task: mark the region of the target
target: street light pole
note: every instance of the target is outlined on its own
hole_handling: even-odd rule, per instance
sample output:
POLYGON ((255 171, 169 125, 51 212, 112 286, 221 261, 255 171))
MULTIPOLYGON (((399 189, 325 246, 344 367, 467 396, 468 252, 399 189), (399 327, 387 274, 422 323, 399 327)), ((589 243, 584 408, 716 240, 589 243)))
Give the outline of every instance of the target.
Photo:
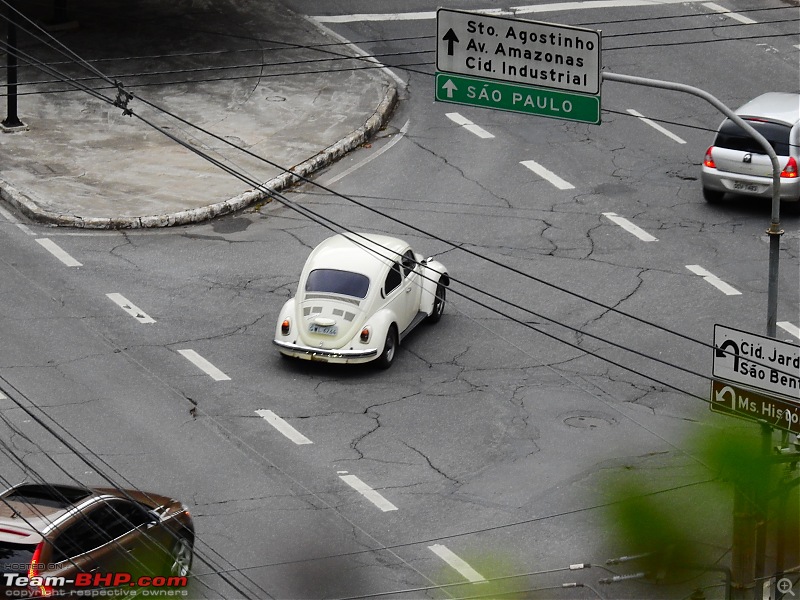
POLYGON ((2 126, 6 129, 12 129, 25 127, 25 124, 18 118, 17 111, 17 44, 16 11, 11 2, 7 2, 7 7, 7 114, 6 119, 2 122, 2 126))

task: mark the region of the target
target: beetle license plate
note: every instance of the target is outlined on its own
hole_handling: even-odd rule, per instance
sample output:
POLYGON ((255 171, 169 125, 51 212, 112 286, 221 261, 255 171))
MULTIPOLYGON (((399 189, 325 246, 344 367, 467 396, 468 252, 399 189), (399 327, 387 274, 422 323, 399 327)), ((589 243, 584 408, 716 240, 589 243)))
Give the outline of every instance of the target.
POLYGON ((338 330, 336 325, 330 326, 322 326, 312 323, 309 326, 309 331, 312 333, 316 333, 320 334, 333 336, 337 335, 338 330))

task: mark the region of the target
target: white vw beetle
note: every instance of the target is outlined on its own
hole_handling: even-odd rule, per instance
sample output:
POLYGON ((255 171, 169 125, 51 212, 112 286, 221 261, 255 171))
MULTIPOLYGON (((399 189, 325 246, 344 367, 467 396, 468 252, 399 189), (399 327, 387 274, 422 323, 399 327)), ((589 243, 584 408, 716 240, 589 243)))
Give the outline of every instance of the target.
POLYGON ((279 315, 274 341, 283 355, 305 359, 339 363, 362 363, 376 360, 379 367, 388 368, 394 360, 399 343, 417 325, 424 320, 435 323, 442 316, 449 277, 446 269, 439 261, 424 258, 399 239, 381 235, 355 233, 336 235, 325 240, 314 249, 307 260, 300 276, 296 296, 285 303, 279 315))

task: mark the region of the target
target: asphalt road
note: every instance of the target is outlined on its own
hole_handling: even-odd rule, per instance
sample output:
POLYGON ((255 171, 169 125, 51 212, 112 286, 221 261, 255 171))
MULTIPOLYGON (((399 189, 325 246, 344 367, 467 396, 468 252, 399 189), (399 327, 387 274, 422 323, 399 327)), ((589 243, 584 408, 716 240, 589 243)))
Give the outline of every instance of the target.
MULTIPOLYGON (((286 197, 343 227, 405 236, 424 255, 436 254, 455 278, 443 321, 410 335, 389 372, 282 361, 271 344, 278 309, 292 293, 307 253, 330 232, 320 224, 273 203, 204 224, 156 231, 78 232, 26 224, 29 230, 54 240, 83 266, 69 267, 41 249, 13 215, 0 218, 1 376, 84 445, 95 469, 8 401, 0 398, 4 440, 45 477, 65 479, 61 467, 86 483, 103 483, 102 473, 181 498, 193 508, 199 543, 192 597, 314 598, 395 597, 463 597, 480 593, 480 586, 420 589, 467 582, 470 576, 448 551, 486 577, 529 574, 512 581, 517 589, 542 589, 539 598, 682 598, 698 586, 718 586, 719 574, 706 573, 672 588, 632 582, 599 587, 607 570, 569 571, 570 565, 639 552, 625 545, 602 507, 615 497, 602 484, 636 474, 692 525, 691 537, 711 561, 728 561, 731 507, 723 502, 709 520, 702 499, 713 486, 689 439, 740 424, 707 409, 714 323, 761 333, 766 327, 768 207, 740 200, 713 207, 703 202, 698 181, 700 161, 722 116, 695 97, 609 82, 603 86, 603 124, 595 126, 433 103, 432 19, 329 22, 323 24, 374 55, 423 50, 421 55, 395 57, 415 70, 392 69, 406 85, 392 123, 371 143, 319 174, 315 181, 365 206, 307 184, 286 197), (255 412, 270 410, 313 443, 297 444, 255 412), (155 322, 128 315, 106 295, 121 294, 155 322), (574 187, 562 190, 522 162, 535 161, 574 187), (190 349, 221 371, 216 378, 186 359, 190 349), (481 137, 447 116, 456 112, 494 137, 481 137), (627 111, 649 116, 686 143, 680 143, 627 111), (352 488, 353 476, 381 495, 372 501, 352 488), (645 241, 610 217, 619 217, 657 239, 645 241), (698 265, 729 286, 716 286, 687 267, 698 265), (593 587, 553 589, 573 580, 593 587)), ((746 26, 697 2, 640 7, 554 11, 529 18, 602 29, 607 70, 700 86, 734 107, 765 90, 796 91, 797 39, 785 2, 726 1, 726 7, 766 24, 746 26), (717 41, 733 36, 766 35, 742 41, 717 41)), ((798 216, 784 217, 778 321, 798 326, 798 216)), ((326 6, 326 14, 389 12, 384 4, 344 2, 326 6)), ((291 2, 298 12, 323 17, 315 3, 291 2)), ((16 482, 24 473, 8 460, 2 479, 16 482)), ((417 2, 403 4, 403 12, 435 10, 435 6, 417 2)))

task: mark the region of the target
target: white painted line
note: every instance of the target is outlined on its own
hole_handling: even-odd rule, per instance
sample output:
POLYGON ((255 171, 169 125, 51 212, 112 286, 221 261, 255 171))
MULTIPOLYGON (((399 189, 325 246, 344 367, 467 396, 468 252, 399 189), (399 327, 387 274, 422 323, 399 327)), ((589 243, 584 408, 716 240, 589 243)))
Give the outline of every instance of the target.
POLYGON ((340 478, 358 492, 384 512, 398 510, 398 508, 373 489, 368 486, 355 475, 340 475, 340 478))
POLYGON ((30 230, 25 224, 21 223, 10 213, 1 207, 0 208, 0 213, 8 222, 13 224, 21 230, 27 234, 33 236, 37 234, 30 230))
POLYGON ((799 50, 800 50, 800 44, 795 45, 793 46, 799 50))
POLYGON ((561 190, 574 189, 574 186, 559 177, 544 167, 531 160, 527 160, 520 163, 538 175, 547 180, 556 187, 561 190))
POLYGON ((345 177, 365 165, 390 149, 405 136, 409 128, 410 120, 407 120, 400 130, 398 135, 396 135, 384 146, 361 161, 328 180, 324 181, 324 185, 329 186, 345 177))
POLYGON ((704 280, 712 285, 727 295, 741 295, 741 292, 740 292, 700 266, 698 265, 686 265, 686 268, 698 275, 704 278, 704 280))
MULTIPOLYGON (((589 9, 612 8, 639 6, 657 6, 671 4, 680 4, 703 1, 701 0, 580 0, 574 1, 512 7, 508 9, 486 9, 472 11, 483 14, 505 16, 512 16, 527 13, 531 13, 589 9)), ((436 18, 436 11, 426 11, 424 12, 396 13, 364 13, 360 14, 320 16, 311 17, 319 22, 336 23, 344 23, 364 21, 393 21, 416 20, 431 20, 436 18)))
POLYGON ((177 350, 184 357, 210 376, 216 381, 231 380, 228 376, 196 352, 190 349, 177 350))
POLYGON ((440 544, 436 544, 428 547, 433 552, 459 573, 466 579, 473 583, 484 582, 487 580, 476 571, 471 566, 445 546, 440 544))
POLYGON ((271 425, 286 437, 298 445, 307 444, 312 444, 313 442, 302 434, 272 411, 264 409, 260 409, 255 411, 258 415, 262 417, 271 425))
POLYGON ((713 2, 706 2, 702 5, 719 13, 721 13, 733 19, 745 24, 754 24, 758 22, 746 16, 733 12, 726 8, 720 5, 713 2))
POLYGON ((617 216, 616 213, 611 212, 601 213, 613 222, 614 222, 627 231, 631 233, 643 241, 649 242, 654 241, 658 241, 656 237, 653 236, 629 221, 622 217, 617 216))
POLYGON ((446 116, 455 123, 463 127, 472 133, 484 139, 494 138, 495 136, 464 117, 458 113, 446 113, 446 116))
POLYGON ((47 238, 38 238, 34 240, 47 250, 67 266, 82 266, 82 264, 76 260, 51 240, 47 238))
POLYGON ((778 322, 777 325, 795 337, 800 338, 800 328, 789 322, 784 321, 782 322, 778 322))
POLYGON ((144 324, 157 322, 149 316, 119 293, 107 293, 107 297, 140 322, 144 324))
POLYGON ((647 124, 676 142, 684 145, 687 142, 678 136, 650 119, 646 118, 644 115, 633 109, 627 109, 627 112, 643 121, 643 122, 647 124))

